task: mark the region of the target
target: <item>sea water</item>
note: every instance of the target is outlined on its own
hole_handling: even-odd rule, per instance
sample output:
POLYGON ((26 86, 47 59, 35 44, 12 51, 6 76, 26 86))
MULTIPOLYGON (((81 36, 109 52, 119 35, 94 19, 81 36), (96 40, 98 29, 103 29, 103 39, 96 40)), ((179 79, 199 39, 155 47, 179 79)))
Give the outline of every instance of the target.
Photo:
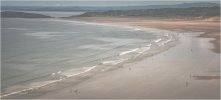
POLYGON ((98 65, 104 65, 113 66, 124 62, 149 50, 153 47, 162 46, 173 40, 173 33, 169 31, 155 29, 149 28, 133 27, 109 24, 101 24, 73 21, 54 19, 33 19, 11 18, 2 18, 1 46, 2 48, 1 85, 2 94, 4 94, 15 91, 20 91, 40 85, 44 85, 64 78, 85 73, 93 69, 98 65), (16 87, 17 88, 9 89, 12 87, 16 87))

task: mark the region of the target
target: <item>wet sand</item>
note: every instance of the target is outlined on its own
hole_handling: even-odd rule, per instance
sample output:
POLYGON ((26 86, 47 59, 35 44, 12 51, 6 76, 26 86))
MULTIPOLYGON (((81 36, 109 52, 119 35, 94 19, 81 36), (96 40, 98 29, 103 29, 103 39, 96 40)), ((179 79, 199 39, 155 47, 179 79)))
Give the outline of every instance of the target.
MULTIPOLYGON (((93 78, 90 74, 86 74, 80 77, 86 80, 82 81, 78 80, 78 78, 70 78, 61 82, 36 90, 31 91, 7 97, 5 98, 13 98, 20 99, 24 98, 51 99, 121 99, 220 99, 220 53, 215 51, 213 42, 209 42, 217 38, 219 31, 218 27, 217 22, 212 22, 209 24, 205 22, 200 23, 188 22, 183 21, 183 23, 181 26, 182 21, 167 23, 169 21, 165 21, 152 22, 152 24, 142 24, 146 21, 140 21, 139 25, 134 23, 139 23, 134 19, 131 23, 125 19, 120 19, 114 18, 115 21, 107 20, 100 18, 95 20, 88 18, 80 18, 74 20, 80 20, 92 22, 109 23, 113 23, 127 25, 132 25, 149 27, 153 27, 181 32, 179 38, 179 44, 171 48, 164 52, 158 54, 151 57, 148 57, 139 61, 128 63, 124 65, 118 69, 93 75, 93 78), (205 32, 205 34, 210 34, 207 32, 218 32, 213 35, 209 36, 202 34, 196 33, 192 33, 192 31, 197 32, 205 32)), ((149 20, 145 23, 151 23, 149 20)))
POLYGON ((167 51, 140 61, 124 65, 122 68, 112 71, 105 73, 100 74, 93 77, 79 84, 71 86, 61 90, 57 91, 51 92, 45 95, 38 97, 43 99, 54 98, 59 98, 61 99, 66 98, 73 99, 71 98, 84 99, 216 99, 220 98, 220 80, 219 61, 220 59, 218 54, 211 52, 212 44, 208 43, 211 39, 205 39, 203 38, 191 37, 196 34, 183 34, 181 37, 181 44, 171 48, 167 51), (78 91, 76 92, 70 92, 72 91, 78 91))

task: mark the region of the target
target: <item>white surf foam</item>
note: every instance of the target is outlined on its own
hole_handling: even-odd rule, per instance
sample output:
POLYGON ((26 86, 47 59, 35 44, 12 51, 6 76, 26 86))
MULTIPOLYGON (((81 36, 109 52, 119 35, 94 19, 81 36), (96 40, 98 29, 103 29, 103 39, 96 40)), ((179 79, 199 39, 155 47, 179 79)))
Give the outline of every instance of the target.
POLYGON ((138 28, 134 28, 135 31, 139 31, 143 29, 138 28))
POLYGON ((33 36, 41 38, 49 38, 57 36, 65 36, 58 33, 61 33, 59 32, 34 32, 32 33, 25 33, 25 35, 33 36))
POLYGON ((143 47, 138 50, 137 52, 139 53, 143 53, 149 50, 150 48, 150 46, 146 46, 148 47, 143 47))
POLYGON ((162 39, 161 38, 159 39, 154 40, 155 43, 156 41, 156 43, 161 41, 162 39))
MULTIPOLYGON (((61 78, 57 79, 59 80, 54 80, 39 82, 35 82, 29 85, 28 87, 31 87, 29 88, 18 91, 12 92, 7 94, 3 94, 2 96, 2 93, 0 97, 4 97, 19 93, 35 89, 46 86, 53 83, 61 81, 64 79, 66 79, 63 77, 61 78)), ((97 67, 98 66, 94 66, 87 68, 86 69, 80 68, 84 70, 84 71, 76 73, 74 73, 70 71, 65 72, 59 71, 55 73, 52 73, 53 76, 57 74, 61 75, 66 76, 66 78, 74 76, 76 76, 90 71, 97 67)))
POLYGON ((164 45, 171 41, 172 41, 172 39, 168 39, 168 40, 162 42, 158 45, 160 46, 164 45))
POLYGON ((52 80, 54 81, 49 81, 39 82, 31 85, 33 86, 30 88, 25 89, 18 91, 12 92, 7 94, 3 94, 2 96, 2 93, 0 97, 4 97, 8 96, 19 93, 31 90, 35 89, 48 85, 62 80, 52 80))
POLYGON ((91 66, 93 67, 88 67, 80 68, 76 69, 78 68, 71 69, 63 72, 60 74, 63 75, 67 77, 70 77, 79 75, 90 71, 97 67, 98 66, 91 66))
POLYGON ((168 38, 169 34, 167 33, 166 32, 164 36, 167 36, 168 38))
MULTIPOLYGON (((4 28, 6 29, 19 30, 23 31, 24 30, 29 30, 25 28, 4 28)), ((3 27, 2 29, 4 29, 3 27)))
POLYGON ((120 56, 123 55, 135 52, 140 49, 138 48, 134 48, 136 49, 132 49, 127 51, 122 52, 119 54, 120 56))
POLYGON ((146 45, 146 46, 150 47, 152 44, 150 44, 146 45))
POLYGON ((104 65, 116 65, 127 60, 128 59, 120 59, 118 60, 105 61, 101 63, 104 65))

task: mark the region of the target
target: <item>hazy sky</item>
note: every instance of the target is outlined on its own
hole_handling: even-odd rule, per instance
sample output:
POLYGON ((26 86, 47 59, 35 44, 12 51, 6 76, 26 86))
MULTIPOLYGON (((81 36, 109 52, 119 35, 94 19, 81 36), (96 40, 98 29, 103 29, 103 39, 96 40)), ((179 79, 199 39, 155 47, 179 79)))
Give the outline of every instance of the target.
POLYGON ((42 0, 37 0, 39 1, 33 0, 28 0, 24 1, 18 0, 2 0, 2 6, 131 6, 148 5, 159 5, 163 4, 164 5, 184 3, 201 2, 214 2, 218 3, 220 1, 204 0, 95 0, 79 0, 81 1, 73 0, 46 0, 48 1, 42 0))

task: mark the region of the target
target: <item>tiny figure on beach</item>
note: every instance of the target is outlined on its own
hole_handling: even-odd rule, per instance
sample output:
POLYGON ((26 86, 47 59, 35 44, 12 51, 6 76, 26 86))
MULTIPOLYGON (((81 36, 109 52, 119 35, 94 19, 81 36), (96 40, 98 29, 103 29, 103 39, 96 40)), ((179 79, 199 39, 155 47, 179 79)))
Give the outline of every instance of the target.
POLYGON ((189 82, 187 80, 186 82, 186 87, 190 86, 189 85, 189 82))
POLYGON ((80 94, 80 91, 78 89, 75 89, 76 90, 72 89, 70 90, 70 93, 80 94), (73 91, 74 90, 74 91, 73 91))
POLYGON ((80 90, 79 92, 77 88, 74 92, 76 94, 80 94, 80 90))

